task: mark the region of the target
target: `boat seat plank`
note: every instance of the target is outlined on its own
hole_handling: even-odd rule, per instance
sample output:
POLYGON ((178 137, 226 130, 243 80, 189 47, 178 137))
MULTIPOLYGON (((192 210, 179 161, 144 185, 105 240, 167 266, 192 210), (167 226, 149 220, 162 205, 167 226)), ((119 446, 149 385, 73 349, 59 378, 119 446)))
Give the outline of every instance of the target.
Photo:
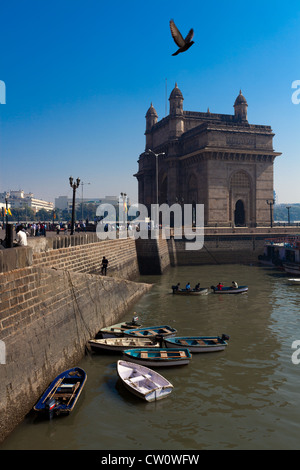
POLYGON ((144 378, 141 374, 140 376, 133 377, 129 377, 129 379, 127 379, 134 383, 137 382, 142 381, 140 380, 144 380, 144 378))
POLYGON ((160 351, 160 357, 165 358, 169 357, 168 356, 168 353, 165 351, 160 351))
POLYGON ((186 355, 185 351, 180 351, 180 356, 182 357, 186 357, 186 355))
POLYGON ((63 393, 65 392, 59 393, 60 392, 56 393, 55 393, 53 397, 55 399, 59 398, 63 398, 67 399, 71 397, 74 394, 70 393, 63 393))
POLYGON ((141 358, 148 358, 148 352, 146 351, 142 351, 141 354, 141 358))

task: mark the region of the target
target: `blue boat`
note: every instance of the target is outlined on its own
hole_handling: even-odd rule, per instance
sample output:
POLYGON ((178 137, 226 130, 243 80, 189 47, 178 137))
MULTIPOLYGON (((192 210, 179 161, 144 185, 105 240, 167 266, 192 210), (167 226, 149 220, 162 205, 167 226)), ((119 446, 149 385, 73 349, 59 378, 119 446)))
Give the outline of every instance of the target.
POLYGON ((190 361, 192 357, 190 351, 186 348, 179 347, 177 348, 142 348, 128 349, 123 351, 123 355, 125 360, 136 363, 144 365, 148 367, 165 367, 172 366, 187 365, 190 361))
POLYGON ((223 287, 219 289, 217 286, 211 286, 211 288, 215 294, 235 294, 244 293, 248 291, 248 286, 240 286, 236 288, 231 286, 227 287, 223 287))
POLYGON ((177 330, 167 325, 163 325, 165 326, 157 326, 133 329, 128 330, 124 331, 124 336, 135 337, 140 337, 155 338, 156 336, 163 337, 174 336, 177 332, 177 330))
POLYGON ((85 384, 87 377, 86 372, 82 369, 78 367, 74 367, 63 372, 55 378, 44 392, 36 404, 33 409, 38 412, 47 414, 50 417, 61 414, 68 415, 74 408, 85 384))
POLYGON ((190 352, 195 353, 213 352, 220 351, 224 350, 228 344, 229 336, 224 334, 221 336, 192 336, 178 337, 166 338, 164 341, 167 347, 173 348, 176 347, 184 347, 188 348, 190 352))

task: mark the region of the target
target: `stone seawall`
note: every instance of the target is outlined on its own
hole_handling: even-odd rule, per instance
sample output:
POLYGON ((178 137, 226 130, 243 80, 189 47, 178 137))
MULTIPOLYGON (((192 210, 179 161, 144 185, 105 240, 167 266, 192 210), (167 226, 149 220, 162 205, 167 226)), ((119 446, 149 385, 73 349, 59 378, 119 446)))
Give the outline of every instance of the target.
POLYGON ((193 244, 193 241, 175 240, 170 239, 168 242, 170 249, 176 256, 170 257, 171 261, 171 265, 193 265, 216 264, 233 264, 237 263, 244 264, 253 264, 258 263, 258 256, 263 254, 264 248, 264 239, 270 237, 270 234, 227 234, 217 234, 211 235, 205 234, 203 248, 200 250, 185 250, 185 242, 193 244))
POLYGON ((0 332, 0 441, 4 439, 25 417, 50 381, 61 371, 75 365, 84 355, 86 343, 102 327, 117 322, 128 311, 128 317, 132 318, 131 306, 138 298, 150 289, 151 285, 130 281, 138 277, 139 271, 135 240, 123 239, 99 241, 95 233, 60 237, 29 239, 29 247, 0 250, 0 332), (109 259, 108 276, 99 275, 103 255, 109 259))
MULTIPOLYGON (((74 366, 83 357, 86 343, 103 326, 115 323, 130 307, 135 301, 151 287, 147 284, 137 283, 127 280, 37 266, 33 266, 0 274, 0 339, 5 347, 5 363, 0 363, 0 441, 4 439, 13 428, 23 420, 50 381, 64 369, 74 366)), ((132 313, 127 312, 130 318, 132 313)))
POLYGON ((102 257, 105 255, 109 262, 107 275, 119 278, 133 279, 139 274, 139 270, 136 251, 135 240, 129 238, 125 239, 107 240, 100 241, 93 233, 86 236, 75 235, 73 240, 77 240, 77 244, 64 246, 67 237, 58 237, 54 239, 55 249, 47 249, 33 253, 33 266, 37 266, 50 267, 77 272, 86 273, 100 274, 102 257))

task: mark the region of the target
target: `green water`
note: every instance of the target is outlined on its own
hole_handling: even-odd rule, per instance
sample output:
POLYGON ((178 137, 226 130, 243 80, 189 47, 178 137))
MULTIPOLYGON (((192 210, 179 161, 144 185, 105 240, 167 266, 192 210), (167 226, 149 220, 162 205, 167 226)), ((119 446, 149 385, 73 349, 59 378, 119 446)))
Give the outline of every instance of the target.
POLYGON ((162 276, 140 277, 141 281, 154 283, 152 290, 138 301, 124 319, 130 320, 135 310, 145 326, 169 324, 177 329, 179 335, 212 335, 225 333, 231 337, 226 351, 206 354, 193 354, 192 360, 188 366, 159 369, 161 373, 173 383, 174 389, 170 396, 156 403, 143 402, 124 389, 116 374, 116 356, 101 354, 85 356, 79 365, 86 370, 88 377, 84 392, 71 416, 45 421, 36 420, 31 413, 2 444, 0 449, 40 449, 181 450, 227 449, 299 449, 300 416, 299 397, 300 367, 292 362, 292 342, 300 339, 300 287, 288 285, 286 275, 274 270, 251 266, 226 265, 171 268, 162 276), (213 294, 190 297, 172 296, 170 286, 178 282, 183 286, 189 280, 193 286, 200 280, 202 287, 215 285, 220 281, 229 286, 233 280, 250 287, 247 294, 220 296, 213 294))

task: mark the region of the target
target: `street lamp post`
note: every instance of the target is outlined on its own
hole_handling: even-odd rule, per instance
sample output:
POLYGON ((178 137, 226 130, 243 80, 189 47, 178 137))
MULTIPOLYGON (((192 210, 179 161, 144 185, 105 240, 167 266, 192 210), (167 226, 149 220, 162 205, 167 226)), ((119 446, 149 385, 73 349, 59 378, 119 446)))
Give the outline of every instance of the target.
POLYGON ((126 213, 125 204, 127 196, 127 194, 122 192, 120 193, 122 197, 123 207, 122 205, 123 209, 123 219, 124 227, 126 230, 126 213))
POLYGON ((79 186, 80 182, 80 179, 78 178, 77 177, 76 182, 73 182, 73 177, 69 177, 70 186, 72 187, 73 191, 73 197, 72 208, 72 212, 71 231, 71 235, 75 234, 74 233, 75 219, 75 198, 76 190, 79 186))
POLYGON ((288 225, 290 225, 290 210, 291 206, 286 206, 286 208, 288 211, 288 225))
POLYGON ((273 219, 272 208, 275 203, 275 200, 273 199, 271 200, 266 200, 267 203, 270 207, 270 226, 272 229, 273 225, 273 219))
POLYGON ((158 192, 159 194, 158 187, 158 157, 166 155, 165 154, 165 152, 162 152, 157 154, 150 149, 147 149, 145 153, 147 154, 154 155, 156 159, 156 220, 158 228, 159 228, 159 219, 158 214, 159 216, 158 197, 158 192))

